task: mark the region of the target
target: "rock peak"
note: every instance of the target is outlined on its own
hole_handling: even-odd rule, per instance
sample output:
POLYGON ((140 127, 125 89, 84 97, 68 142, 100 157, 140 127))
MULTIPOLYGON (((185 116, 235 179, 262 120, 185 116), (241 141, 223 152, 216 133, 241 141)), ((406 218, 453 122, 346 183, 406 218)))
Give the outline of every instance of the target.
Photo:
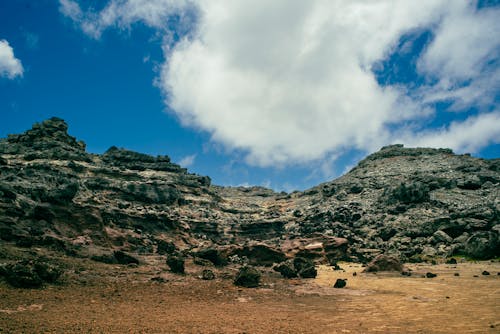
POLYGON ((64 156, 64 152, 70 152, 78 154, 85 154, 85 143, 82 141, 77 141, 76 138, 68 134, 68 124, 62 119, 55 116, 40 123, 33 124, 32 128, 21 134, 15 135, 9 135, 7 139, 0 141, 0 152, 13 154, 17 154, 21 153, 33 155, 33 158, 50 157, 56 158, 61 155, 64 156), (48 155, 41 152, 47 153, 49 151, 55 153, 48 155))

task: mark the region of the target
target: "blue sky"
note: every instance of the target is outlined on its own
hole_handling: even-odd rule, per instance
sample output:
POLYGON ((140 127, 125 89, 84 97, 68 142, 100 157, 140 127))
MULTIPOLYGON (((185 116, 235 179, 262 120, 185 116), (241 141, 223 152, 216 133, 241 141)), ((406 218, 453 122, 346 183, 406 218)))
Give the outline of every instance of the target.
POLYGON ((165 154, 188 167, 190 171, 212 177, 214 183, 224 185, 263 185, 279 190, 304 189, 339 176, 368 154, 387 144, 402 143, 408 146, 452 147, 458 153, 470 152, 477 157, 500 157, 499 61, 500 9, 497 1, 462 1, 428 0, 416 5, 414 1, 379 1, 371 6, 355 1, 247 1, 221 2, 153 0, 74 1, 70 0, 0 1, 0 137, 24 131, 34 123, 52 116, 61 117, 69 123, 71 134, 85 141, 89 152, 101 153, 113 145, 151 154, 165 154))

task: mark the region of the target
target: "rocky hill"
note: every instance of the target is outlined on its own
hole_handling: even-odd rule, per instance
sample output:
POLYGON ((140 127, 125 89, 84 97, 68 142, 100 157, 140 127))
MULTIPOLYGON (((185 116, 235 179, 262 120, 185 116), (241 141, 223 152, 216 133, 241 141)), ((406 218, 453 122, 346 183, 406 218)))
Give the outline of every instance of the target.
POLYGON ((165 156, 152 156, 114 147, 101 155, 86 153, 84 143, 67 134, 67 125, 62 119, 52 118, 34 126, 23 134, 11 135, 0 141, 0 244, 22 248, 39 247, 52 249, 72 256, 87 257, 106 262, 124 261, 123 254, 166 254, 176 252, 221 264, 229 261, 268 265, 296 257, 309 258, 317 262, 335 262, 339 260, 366 261, 381 253, 393 254, 405 261, 420 261, 459 255, 485 259, 500 256, 500 159, 486 160, 464 155, 456 155, 449 149, 405 148, 401 145, 385 147, 363 160, 346 175, 303 192, 277 193, 265 188, 230 188, 211 185, 210 178, 189 173, 165 156))

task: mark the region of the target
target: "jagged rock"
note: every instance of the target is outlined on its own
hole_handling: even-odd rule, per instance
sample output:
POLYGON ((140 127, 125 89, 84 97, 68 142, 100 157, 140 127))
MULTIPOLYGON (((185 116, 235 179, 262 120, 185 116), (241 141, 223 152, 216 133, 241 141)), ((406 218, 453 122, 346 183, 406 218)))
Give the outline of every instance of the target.
POLYGON ((250 288, 258 287, 260 283, 261 275, 261 274, 256 268, 249 266, 245 266, 241 268, 240 269, 234 281, 234 285, 250 288))
MULTIPOLYGON (((211 185, 210 178, 188 173, 165 156, 156 157, 114 147, 102 155, 86 153, 84 144, 67 134, 68 126, 63 120, 55 118, 37 124, 24 133, 0 139, 0 239, 25 247, 46 247, 70 254, 94 254, 92 246, 102 247, 103 255, 119 248, 131 253, 150 254, 156 249, 161 255, 175 252, 172 247, 157 240, 168 240, 182 249, 193 250, 204 244, 220 251, 223 258, 230 258, 240 264, 271 265, 296 257, 308 258, 317 264, 333 264, 340 260, 350 260, 366 262, 382 252, 395 255, 402 260, 432 260, 433 256, 446 257, 456 254, 480 258, 493 258, 499 255, 500 212, 498 205, 498 185, 500 181, 500 159, 479 159, 465 155, 456 155, 449 149, 405 148, 401 145, 386 147, 369 156, 342 177, 302 192, 280 193, 260 187, 222 187, 211 185), (72 246, 76 239, 86 240, 72 246)), ((99 259, 112 263, 117 262, 112 253, 99 259)))
POLYGON ((364 272, 368 272, 391 271, 395 271, 400 272, 403 270, 403 266, 397 258, 382 254, 377 256, 368 264, 364 270, 364 272))
POLYGON ((185 271, 185 260, 183 256, 179 254, 172 254, 170 255, 169 255, 166 261, 167 265, 169 266, 171 271, 174 273, 178 273, 183 274, 185 271))

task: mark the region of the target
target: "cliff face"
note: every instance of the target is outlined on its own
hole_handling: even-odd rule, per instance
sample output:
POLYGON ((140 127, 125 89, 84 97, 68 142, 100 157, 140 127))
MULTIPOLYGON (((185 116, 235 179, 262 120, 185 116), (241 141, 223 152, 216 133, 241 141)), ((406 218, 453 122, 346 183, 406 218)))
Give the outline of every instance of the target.
POLYGON ((0 243, 14 243, 20 247, 48 247, 77 256, 95 256, 110 250, 122 250, 144 254, 161 253, 167 244, 187 253, 209 248, 217 249, 229 257, 236 254, 242 257, 277 258, 280 252, 289 256, 300 254, 317 260, 326 259, 333 262, 339 259, 368 260, 380 252, 395 254, 404 260, 418 261, 430 257, 462 254, 478 258, 491 258, 499 255, 500 160, 483 160, 464 155, 456 155, 445 149, 408 149, 398 145, 387 147, 368 157, 350 172, 340 178, 305 191, 285 194, 258 187, 248 188, 230 188, 211 185, 209 177, 191 174, 164 156, 155 157, 114 147, 101 155, 90 154, 85 151, 85 144, 68 135, 66 122, 52 117, 20 135, 11 135, 0 141, 0 243))

